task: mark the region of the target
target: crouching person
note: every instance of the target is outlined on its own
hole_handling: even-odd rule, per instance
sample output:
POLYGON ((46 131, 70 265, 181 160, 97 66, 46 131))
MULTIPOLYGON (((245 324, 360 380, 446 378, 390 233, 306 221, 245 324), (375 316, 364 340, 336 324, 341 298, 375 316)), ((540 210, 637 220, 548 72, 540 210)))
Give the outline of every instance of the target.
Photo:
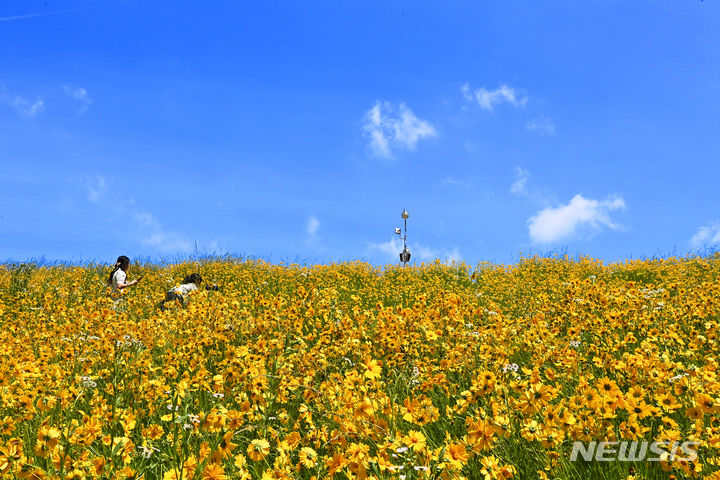
MULTIPOLYGON (((186 276, 181 285, 175 286, 168 291, 165 298, 158 306, 161 310, 165 310, 165 304, 168 302, 179 302, 183 307, 187 305, 189 295, 193 292, 198 291, 203 281, 202 277, 197 273, 193 273, 193 274, 186 276)), ((206 290, 218 290, 218 285, 206 286, 206 290)))

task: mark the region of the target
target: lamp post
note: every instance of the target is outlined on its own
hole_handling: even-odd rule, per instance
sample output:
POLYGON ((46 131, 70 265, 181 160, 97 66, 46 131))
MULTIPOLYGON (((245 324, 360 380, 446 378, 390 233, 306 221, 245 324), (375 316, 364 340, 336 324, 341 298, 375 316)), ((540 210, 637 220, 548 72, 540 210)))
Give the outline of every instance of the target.
MULTIPOLYGON (((404 244, 403 250, 400 254, 400 260, 404 267, 406 266, 410 259, 411 255, 410 251, 407 247, 407 219, 409 218, 409 214, 405 208, 400 216, 404 221, 404 234, 403 238, 404 244)), ((401 228, 396 228, 395 231, 398 235, 402 236, 401 228)))

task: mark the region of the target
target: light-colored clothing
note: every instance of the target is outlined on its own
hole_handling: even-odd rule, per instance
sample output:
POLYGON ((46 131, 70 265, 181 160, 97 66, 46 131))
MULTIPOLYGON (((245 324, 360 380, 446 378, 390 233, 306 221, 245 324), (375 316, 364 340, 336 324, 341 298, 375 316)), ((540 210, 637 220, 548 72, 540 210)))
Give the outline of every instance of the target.
POLYGON ((179 294, 184 296, 193 291, 198 290, 196 283, 187 283, 174 287, 170 289, 169 293, 174 293, 179 294))
POLYGON ((198 290, 197 285, 193 283, 187 283, 172 288, 167 292, 166 297, 160 305, 161 309, 164 309, 164 305, 166 302, 179 301, 183 306, 187 304, 187 297, 190 293, 198 290))
POLYGON ((119 269, 113 274, 111 283, 112 291, 112 295, 116 295, 120 294, 120 290, 118 286, 119 283, 126 284, 127 274, 123 270, 119 269))

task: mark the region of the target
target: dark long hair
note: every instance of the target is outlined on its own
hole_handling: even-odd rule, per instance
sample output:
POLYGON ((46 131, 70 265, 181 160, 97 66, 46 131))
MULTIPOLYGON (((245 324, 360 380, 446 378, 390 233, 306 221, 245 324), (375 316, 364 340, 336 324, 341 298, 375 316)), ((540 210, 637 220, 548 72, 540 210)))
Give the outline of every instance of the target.
POLYGON ((201 276, 197 273, 193 273, 193 274, 186 276, 184 280, 183 279, 183 284, 194 283, 199 284, 203 281, 201 276))
POLYGON ((122 268, 124 272, 129 265, 130 259, 126 256, 122 255, 118 257, 117 261, 112 270, 107 281, 108 285, 112 284, 113 276, 117 270, 122 268))

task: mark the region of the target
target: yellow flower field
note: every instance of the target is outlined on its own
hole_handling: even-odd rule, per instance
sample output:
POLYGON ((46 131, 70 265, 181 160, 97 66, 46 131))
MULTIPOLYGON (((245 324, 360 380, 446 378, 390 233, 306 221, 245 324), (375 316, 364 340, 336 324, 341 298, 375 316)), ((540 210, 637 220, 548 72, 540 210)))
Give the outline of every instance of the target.
POLYGON ((0 266, 0 471, 1 478, 141 478, 152 479, 399 478, 538 479, 720 478, 720 394, 718 329, 720 316, 720 257, 635 261, 607 265, 591 259, 527 258, 514 265, 430 265, 402 268, 353 263, 307 267, 228 259, 192 261, 170 265, 132 265, 127 278, 145 277, 116 303, 107 294, 108 267, 37 267, 25 264, 0 266), (669 449, 655 461, 601 461, 571 457, 575 442, 625 441, 698 442, 693 462, 669 449), (192 271, 221 286, 219 291, 202 291, 163 312, 155 307, 167 290, 192 271))

